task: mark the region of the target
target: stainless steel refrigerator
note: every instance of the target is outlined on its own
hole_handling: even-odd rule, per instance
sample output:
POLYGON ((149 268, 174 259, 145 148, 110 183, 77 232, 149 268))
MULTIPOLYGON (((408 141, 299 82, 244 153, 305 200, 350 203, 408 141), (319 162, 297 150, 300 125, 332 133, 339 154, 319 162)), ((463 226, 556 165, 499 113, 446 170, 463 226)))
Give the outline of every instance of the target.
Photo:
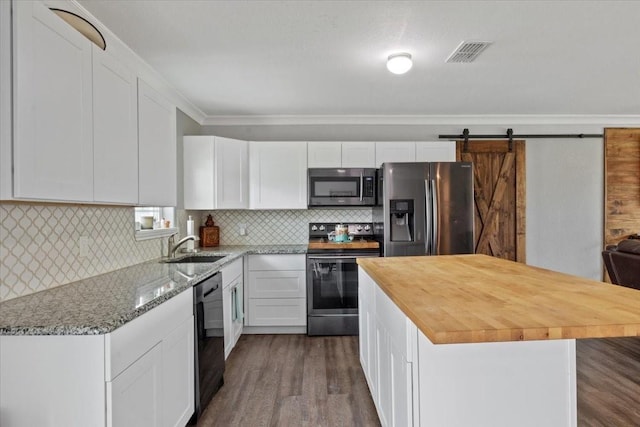
POLYGON ((438 162, 436 163, 384 163, 379 172, 379 204, 373 212, 375 230, 383 248, 383 256, 441 255, 450 254, 467 254, 474 253, 474 197, 472 164, 467 162, 438 162))

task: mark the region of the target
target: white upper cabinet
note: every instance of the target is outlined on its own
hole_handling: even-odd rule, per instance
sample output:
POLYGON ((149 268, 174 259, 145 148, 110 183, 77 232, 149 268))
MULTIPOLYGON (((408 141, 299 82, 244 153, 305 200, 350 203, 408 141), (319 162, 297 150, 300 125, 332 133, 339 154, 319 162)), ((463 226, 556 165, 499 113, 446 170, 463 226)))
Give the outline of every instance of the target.
POLYGON ((93 107, 94 117, 93 121, 94 187, 94 201, 130 204, 138 204, 138 152, 137 129, 137 87, 135 74, 111 55, 93 45, 93 107))
POLYGON ((14 23, 14 145, 14 197, 21 198, 78 201, 93 201, 92 90, 92 43, 58 17, 40 2, 18 1, 13 3, 14 23))
POLYGON ((214 156, 215 168, 215 193, 216 209, 243 209, 249 207, 249 174, 248 151, 248 142, 234 139, 219 137, 215 137, 215 152, 214 156))
POLYGON ((251 141, 249 146, 250 160, 250 209, 307 209, 307 144, 303 142, 255 142, 251 141))
POLYGON ((342 144, 341 142, 327 141, 321 141, 308 142, 308 168, 327 168, 342 167, 341 155, 341 148, 342 144))
POLYGON ((214 186, 214 156, 215 136, 184 136, 183 141, 183 153, 184 187, 183 192, 185 209, 215 209, 214 186))
POLYGON ((416 142, 416 162, 427 162, 456 161, 456 141, 425 141, 423 142, 416 142))
POLYGON ((308 142, 308 168, 323 168, 348 167, 359 168, 375 168, 375 146, 373 142, 326 142, 308 142))
POLYGON ((170 103, 158 92, 142 80, 138 78, 138 130, 139 174, 139 204, 154 206, 176 206, 177 193, 176 134, 176 107, 170 103))
POLYGON ((386 162, 416 162, 415 142, 375 142, 375 158, 377 167, 379 167, 386 162))
POLYGON ((185 209, 243 209, 249 207, 248 169, 248 142, 244 141, 212 136, 184 136, 184 203, 185 209))
POLYGON ((367 168, 376 168, 375 157, 375 145, 371 142, 342 142, 342 167, 367 168))

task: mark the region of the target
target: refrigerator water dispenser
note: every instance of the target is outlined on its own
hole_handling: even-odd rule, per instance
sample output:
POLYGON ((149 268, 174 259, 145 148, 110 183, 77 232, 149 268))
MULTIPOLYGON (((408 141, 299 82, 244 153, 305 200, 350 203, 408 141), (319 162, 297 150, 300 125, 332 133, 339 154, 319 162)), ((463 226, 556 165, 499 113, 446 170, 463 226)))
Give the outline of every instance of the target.
POLYGON ((414 241, 414 211, 413 200, 409 199, 403 200, 392 199, 390 202, 390 223, 391 227, 390 234, 390 241, 395 242, 410 242, 414 241))

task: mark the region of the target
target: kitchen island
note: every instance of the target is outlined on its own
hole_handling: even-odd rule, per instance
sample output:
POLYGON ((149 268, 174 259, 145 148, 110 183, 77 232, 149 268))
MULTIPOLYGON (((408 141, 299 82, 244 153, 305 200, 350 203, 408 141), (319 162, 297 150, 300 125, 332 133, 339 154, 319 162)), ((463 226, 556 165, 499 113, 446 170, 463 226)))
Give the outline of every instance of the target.
POLYGON ((576 426, 576 384, 575 339, 623 336, 640 336, 640 292, 634 290, 481 255, 360 259, 360 339, 361 361, 382 425, 463 426, 576 426))

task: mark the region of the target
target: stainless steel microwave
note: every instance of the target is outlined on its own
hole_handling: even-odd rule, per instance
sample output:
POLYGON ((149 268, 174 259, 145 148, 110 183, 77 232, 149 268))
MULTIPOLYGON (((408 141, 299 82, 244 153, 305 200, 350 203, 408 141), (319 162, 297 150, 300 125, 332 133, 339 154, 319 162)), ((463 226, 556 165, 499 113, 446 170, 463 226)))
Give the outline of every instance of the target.
POLYGON ((308 168, 308 207, 343 206, 375 206, 376 200, 376 169, 372 168, 308 168))

